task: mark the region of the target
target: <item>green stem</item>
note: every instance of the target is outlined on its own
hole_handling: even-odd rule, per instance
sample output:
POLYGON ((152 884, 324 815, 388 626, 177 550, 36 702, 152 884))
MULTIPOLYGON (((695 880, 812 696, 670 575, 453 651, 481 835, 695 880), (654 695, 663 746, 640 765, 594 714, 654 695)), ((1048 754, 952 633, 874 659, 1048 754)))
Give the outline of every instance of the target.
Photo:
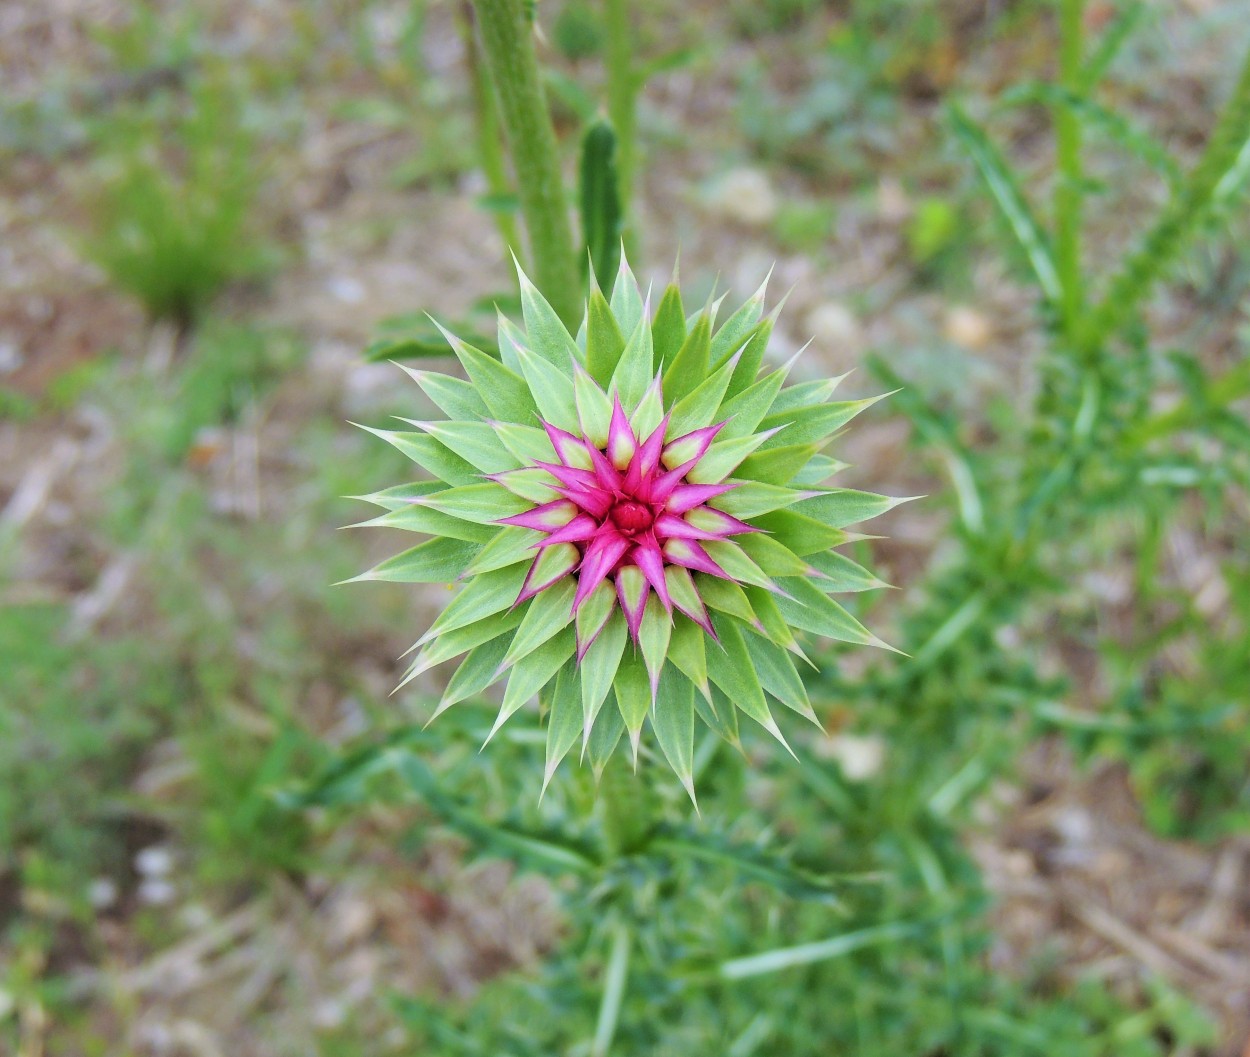
POLYGON ((627 253, 632 253, 632 231, 630 206, 636 162, 636 101, 638 82, 633 66, 634 52, 630 4, 625 0, 605 0, 605 18, 607 35, 606 60, 608 115, 617 139, 618 192, 622 214, 626 219, 625 237, 627 253))
POLYGON ((534 282, 567 326, 575 326, 581 315, 581 282, 567 207, 556 138, 542 86, 531 27, 520 0, 475 0, 487 67, 499 98, 502 123, 509 143, 530 249, 534 282))
MULTIPOLYGON (((462 26, 471 80, 472 93, 477 126, 479 159, 490 195, 498 200, 512 195, 513 189, 509 175, 503 146, 498 103, 488 69, 482 60, 475 30, 475 20, 472 4, 466 2, 464 6, 462 26)), ((514 215, 497 206, 491 210, 506 252, 521 258, 523 252, 514 215)))
MULTIPOLYGON (((1079 111, 1073 106, 1056 107, 1055 119, 1058 179, 1055 189, 1056 261, 1061 287, 1061 316, 1065 332, 1070 340, 1076 336, 1084 305, 1081 259, 1081 237, 1083 202, 1083 171, 1081 157, 1082 132, 1079 111)), ((1083 0, 1061 0, 1060 17, 1060 85, 1075 96, 1081 93, 1083 56, 1083 0)))
POLYGON ((1237 83, 1209 139, 1204 154, 1136 252, 1132 254, 1114 279, 1085 329, 1081 345, 1088 350, 1096 350, 1130 318, 1155 281, 1174 260, 1188 236, 1213 207, 1223 204, 1240 188, 1250 170, 1250 56, 1248 52, 1237 83))
POLYGON ((631 941, 629 926, 624 922, 617 922, 613 927, 610 953, 605 973, 604 986, 596 1029, 591 1052, 592 1057, 608 1057, 615 1034, 627 983, 631 941))

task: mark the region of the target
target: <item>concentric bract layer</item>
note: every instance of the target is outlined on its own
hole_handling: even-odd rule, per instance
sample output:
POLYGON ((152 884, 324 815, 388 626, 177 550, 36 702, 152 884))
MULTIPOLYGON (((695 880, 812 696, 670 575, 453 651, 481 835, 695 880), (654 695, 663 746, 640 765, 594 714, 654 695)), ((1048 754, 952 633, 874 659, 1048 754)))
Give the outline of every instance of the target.
POLYGON ((405 368, 446 419, 410 422, 413 431, 374 431, 420 465, 428 479, 364 497, 387 512, 365 524, 405 529, 431 537, 359 578, 408 582, 453 582, 457 593, 419 641, 404 683, 430 668, 463 655, 435 714, 507 679, 495 730, 536 695, 548 711, 546 783, 578 739, 598 770, 627 733, 636 759, 642 730, 648 719, 665 757, 691 793, 695 716, 737 745, 739 710, 785 742, 769 708, 776 701, 816 722, 795 659, 806 662, 798 634, 883 646, 830 595, 882 586, 874 576, 833 549, 852 538, 845 527, 876 515, 901 501, 827 484, 842 465, 823 450, 837 430, 875 400, 833 401, 838 379, 785 385, 791 365, 765 366, 765 352, 776 315, 763 315, 764 287, 717 328, 718 302, 687 318, 677 286, 668 287, 653 314, 625 263, 608 300, 594 289, 579 334, 571 336, 536 289, 521 275, 524 331, 500 318, 497 358, 447 335, 467 378, 405 368))

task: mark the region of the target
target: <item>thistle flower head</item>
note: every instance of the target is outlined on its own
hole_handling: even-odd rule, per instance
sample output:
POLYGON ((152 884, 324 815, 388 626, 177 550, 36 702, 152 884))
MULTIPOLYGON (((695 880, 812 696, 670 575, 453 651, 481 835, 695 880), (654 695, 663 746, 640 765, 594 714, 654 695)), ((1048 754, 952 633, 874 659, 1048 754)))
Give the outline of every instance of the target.
POLYGON ((851 539, 844 526, 875 516, 899 501, 825 484, 842 465, 822 451, 833 434, 873 400, 831 401, 838 379, 785 386, 790 366, 764 367, 764 354, 776 314, 763 316, 764 287, 717 328, 718 301, 687 319, 677 286, 668 287, 654 312, 624 263, 609 301, 593 289, 579 334, 573 337, 522 273, 523 331, 501 317, 498 359, 446 334, 467 378, 408 370, 446 419, 411 423, 416 431, 375 431, 423 467, 430 479, 363 497, 388 511, 367 523, 411 530, 431 538, 359 577, 408 582, 457 582, 459 591, 414 647, 418 652, 403 682, 464 653, 434 715, 507 677, 502 706, 491 734, 535 695, 548 711, 546 782, 579 738, 598 771, 627 732, 636 758, 648 718, 662 752, 693 796, 692 767, 695 716, 736 745, 741 711, 786 744, 769 708, 776 701, 816 722, 794 659, 807 660, 795 632, 857 643, 883 645, 829 595, 881 586, 873 575, 831 549, 851 539))

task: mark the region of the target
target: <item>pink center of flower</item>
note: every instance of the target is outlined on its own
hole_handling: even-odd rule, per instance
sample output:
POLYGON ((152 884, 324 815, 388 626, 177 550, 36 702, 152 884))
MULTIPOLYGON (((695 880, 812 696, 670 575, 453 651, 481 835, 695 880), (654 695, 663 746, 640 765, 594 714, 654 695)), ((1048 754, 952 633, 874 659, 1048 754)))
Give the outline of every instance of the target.
POLYGON ((624 500, 616 503, 611 509, 610 517, 614 525, 623 533, 631 536, 652 527, 654 520, 654 514, 650 507, 634 500, 624 500))
MULTIPOLYGON (((614 586, 631 633, 636 640, 649 594, 652 590, 669 613, 676 606, 711 633, 712 626, 690 576, 695 572, 732 580, 702 544, 757 530, 708 503, 737 486, 731 483, 693 483, 689 479, 725 423, 698 429, 665 443, 669 420, 667 416, 645 440, 636 435, 616 399, 606 444, 602 450, 587 439, 543 423, 559 463, 537 462, 533 464, 551 475, 558 498, 500 522, 504 524, 539 530, 546 535, 538 544, 539 552, 518 598, 518 604, 572 574, 577 577, 573 614, 605 581, 614 586)), ((579 641, 579 655, 590 643, 579 641)), ((506 484, 507 473, 494 477, 506 484)))

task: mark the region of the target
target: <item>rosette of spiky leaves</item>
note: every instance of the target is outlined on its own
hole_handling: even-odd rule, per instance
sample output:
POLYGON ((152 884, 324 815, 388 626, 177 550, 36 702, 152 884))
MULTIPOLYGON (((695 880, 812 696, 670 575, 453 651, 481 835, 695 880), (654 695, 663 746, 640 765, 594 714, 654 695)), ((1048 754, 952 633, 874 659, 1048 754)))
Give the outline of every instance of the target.
POLYGON ((852 538, 845 527, 882 513, 901 500, 827 484, 842 464, 823 451, 833 435, 874 400, 834 401, 838 378, 785 385, 792 365, 766 366, 764 354, 777 313, 763 314, 764 287, 717 326, 718 300, 688 318, 676 283, 667 287, 654 311, 624 262, 609 300, 593 289, 579 334, 571 335, 533 285, 521 275, 524 330, 500 317, 498 359, 447 334, 466 378, 405 368, 446 419, 410 422, 411 431, 372 430, 414 460, 430 477, 363 498, 387 510, 365 524, 410 530, 431 537, 359 578, 408 582, 455 582, 459 590, 417 643, 405 681, 464 654, 434 715, 506 678, 502 704, 491 734, 536 695, 548 712, 546 782, 577 741, 598 771, 627 733, 636 761, 641 732, 648 720, 663 753, 691 795, 695 716, 736 745, 741 711, 786 744, 769 706, 777 702, 816 722, 796 661, 806 661, 799 635, 884 645, 830 595, 882 586, 875 576, 832 549, 852 538))

